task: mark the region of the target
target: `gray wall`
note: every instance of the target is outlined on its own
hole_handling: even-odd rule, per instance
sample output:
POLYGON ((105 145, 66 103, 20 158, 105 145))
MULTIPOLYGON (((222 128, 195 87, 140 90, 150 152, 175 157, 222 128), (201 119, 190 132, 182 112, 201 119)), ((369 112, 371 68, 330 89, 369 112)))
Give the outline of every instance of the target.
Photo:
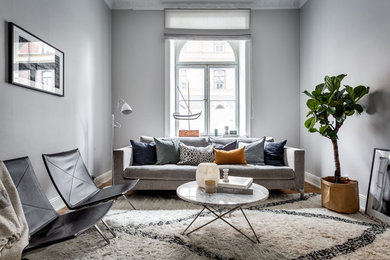
POLYGON ((54 153, 78 147, 88 167, 96 176, 111 170, 111 27, 111 16, 110 11, 103 1, 89 0, 80 1, 76 0, 1 0, 0 5, 0 58, 0 160, 24 156, 29 156, 41 184, 50 200, 57 195, 54 188, 49 179, 41 157, 42 153, 54 153), (48 42, 65 53, 65 97, 59 97, 15 86, 7 83, 7 76, 8 65, 6 59, 7 54, 6 41, 6 21, 13 22, 48 42))
MULTIPOLYGON (((112 56, 113 72, 113 110, 118 98, 123 96, 133 108, 134 112, 129 116, 123 116, 116 113, 117 119, 122 125, 122 129, 115 129, 115 147, 129 145, 129 139, 138 139, 140 135, 162 136, 164 132, 164 49, 163 31, 164 17, 162 11, 113 11, 112 25, 113 29, 113 52, 112 56)), ((266 11, 253 11, 252 15, 253 91, 254 118, 252 124, 252 136, 270 135, 278 139, 287 138, 289 145, 299 146, 299 10, 268 10, 266 11)))
POLYGON ((299 147, 299 73, 300 69, 299 58, 299 10, 265 10, 263 11, 253 11, 251 24, 252 28, 252 79, 254 118, 252 122, 252 136, 263 136, 261 135, 273 136, 276 140, 287 139, 289 146, 299 147))
POLYGON ((116 120, 122 124, 122 128, 115 128, 115 147, 119 147, 129 145, 129 140, 132 139, 138 140, 140 135, 163 136, 164 132, 164 41, 163 34, 164 18, 163 11, 150 11, 112 10, 112 106, 116 116, 116 120), (133 113, 127 116, 121 115, 116 106, 118 98, 124 98, 133 109, 133 113))
MULTIPOLYGON (((325 75, 349 74, 342 83, 350 85, 367 85, 371 87, 371 95, 363 101, 364 105, 369 107, 371 114, 364 113, 361 115, 348 118, 339 133, 339 144, 342 175, 349 176, 358 180, 360 185, 360 194, 366 195, 368 186, 373 149, 375 147, 390 148, 389 134, 390 120, 390 57, 389 53, 390 39, 390 1, 382 0, 369 1, 365 0, 309 0, 301 10, 301 91, 314 89, 315 85, 321 83, 325 75)), ((307 98, 301 93, 301 129, 300 133, 301 145, 306 151, 306 170, 320 177, 333 175, 334 170, 333 153, 331 142, 317 134, 309 134, 303 125, 307 111, 305 104, 307 98)))

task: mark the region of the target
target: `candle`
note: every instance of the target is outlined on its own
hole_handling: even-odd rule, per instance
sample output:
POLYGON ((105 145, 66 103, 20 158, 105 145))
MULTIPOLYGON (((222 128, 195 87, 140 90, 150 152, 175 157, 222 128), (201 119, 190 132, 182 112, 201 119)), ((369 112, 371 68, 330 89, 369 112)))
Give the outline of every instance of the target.
POLYGON ((215 193, 216 191, 216 181, 214 180, 205 180, 205 192, 208 193, 215 193))

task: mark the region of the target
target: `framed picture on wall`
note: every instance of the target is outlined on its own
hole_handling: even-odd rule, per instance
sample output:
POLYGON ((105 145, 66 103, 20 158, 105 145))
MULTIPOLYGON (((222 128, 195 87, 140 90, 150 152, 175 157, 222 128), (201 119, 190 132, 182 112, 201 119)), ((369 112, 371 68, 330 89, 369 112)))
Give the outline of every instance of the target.
POLYGON ((64 53, 41 39, 18 26, 9 22, 9 80, 11 84, 51 94, 59 96, 64 96, 64 53))
POLYGON ((384 149, 375 148, 374 151, 369 185, 367 197, 366 210, 366 214, 378 219, 385 223, 390 224, 390 150, 384 149))

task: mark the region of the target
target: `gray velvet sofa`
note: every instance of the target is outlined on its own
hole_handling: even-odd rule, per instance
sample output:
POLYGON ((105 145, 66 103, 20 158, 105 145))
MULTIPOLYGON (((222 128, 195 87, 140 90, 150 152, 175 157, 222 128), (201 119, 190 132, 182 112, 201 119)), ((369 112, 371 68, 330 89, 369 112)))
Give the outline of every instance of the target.
MULTIPOLYGON (((132 147, 128 146, 114 150, 113 184, 119 184, 124 182, 128 179, 140 179, 134 190, 174 190, 180 185, 187 182, 195 180, 196 166, 171 164, 163 165, 144 165, 138 166, 132 165, 132 147)), ((285 146, 284 153, 284 166, 256 165, 219 165, 219 169, 229 168, 229 175, 234 176, 253 177, 253 182, 264 186, 269 189, 282 189, 289 188, 300 192, 302 198, 304 185, 304 150, 285 146)), ((253 142, 261 138, 225 138, 203 137, 184 137, 179 140, 187 145, 202 147, 206 146, 213 142, 223 144, 230 142, 235 139, 244 142, 253 142)), ((144 136, 140 138, 140 142, 152 142, 153 138, 144 136)), ((273 141, 269 136, 266 141, 273 141)), ((173 139, 171 138, 162 138, 165 139, 173 139)))

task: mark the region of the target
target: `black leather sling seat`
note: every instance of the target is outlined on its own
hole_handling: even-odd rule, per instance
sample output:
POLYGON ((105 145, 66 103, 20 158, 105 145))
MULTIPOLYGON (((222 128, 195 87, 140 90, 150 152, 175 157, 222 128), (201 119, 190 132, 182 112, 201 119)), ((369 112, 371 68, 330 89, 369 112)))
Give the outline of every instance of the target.
POLYGON ((112 201, 104 203, 91 207, 67 213, 63 215, 59 215, 52 206, 42 190, 39 184, 28 157, 24 157, 16 159, 4 161, 18 192, 29 228, 29 232, 30 236, 29 245, 24 249, 24 253, 36 249, 67 240, 75 237, 96 224, 100 220, 102 219, 109 210, 113 203, 112 201))
POLYGON ((42 155, 46 168, 58 192, 66 204, 69 209, 76 209, 115 199, 121 196, 126 198, 125 194, 128 192, 137 184, 138 180, 132 180, 122 184, 106 187, 100 190, 93 181, 93 175, 91 175, 85 165, 78 149, 68 151, 54 154, 44 154, 42 155))

